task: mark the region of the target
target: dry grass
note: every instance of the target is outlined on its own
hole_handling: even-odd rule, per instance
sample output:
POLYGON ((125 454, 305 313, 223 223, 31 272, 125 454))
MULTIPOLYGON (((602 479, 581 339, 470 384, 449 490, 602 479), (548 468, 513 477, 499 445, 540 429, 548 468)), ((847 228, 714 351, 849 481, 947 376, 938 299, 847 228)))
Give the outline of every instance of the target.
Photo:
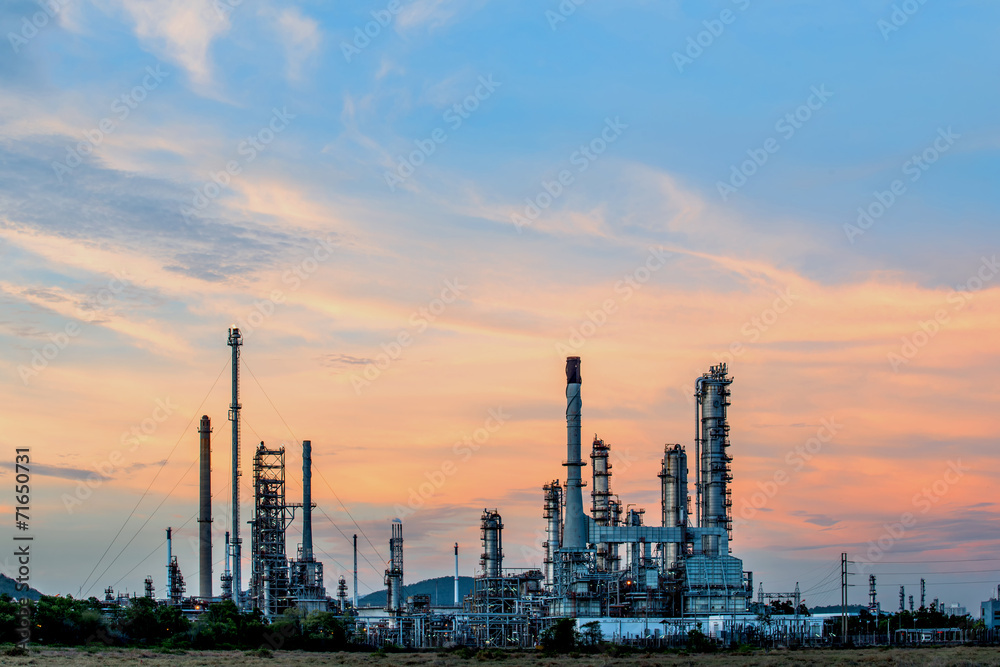
MULTIPOLYGON (((552 657, 531 653, 511 654, 504 660, 488 662, 511 667, 600 667, 623 666, 656 667, 662 665, 693 665, 709 667, 725 665, 758 666, 781 665, 846 665, 918 667, 928 665, 936 667, 964 667, 1000 665, 1000 649, 981 647, 947 647, 943 648, 845 650, 755 651, 747 654, 685 655, 673 654, 611 658, 604 656, 552 657)), ((0 665, 112 667, 144 665, 159 667, 178 665, 182 667, 236 667, 342 665, 353 667, 387 667, 406 666, 429 667, 469 667, 486 663, 475 658, 465 659, 450 654, 394 654, 383 657, 367 653, 335 653, 211 651, 161 652, 150 650, 93 650, 33 648, 28 656, 18 657, 0 655, 0 665)))

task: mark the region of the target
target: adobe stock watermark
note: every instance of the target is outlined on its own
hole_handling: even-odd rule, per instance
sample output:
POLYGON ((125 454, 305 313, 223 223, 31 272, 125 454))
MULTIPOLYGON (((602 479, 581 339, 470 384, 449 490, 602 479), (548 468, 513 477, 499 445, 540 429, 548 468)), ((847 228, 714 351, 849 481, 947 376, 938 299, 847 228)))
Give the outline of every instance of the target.
MULTIPOLYGON (((744 338, 732 342, 723 353, 711 355, 713 359, 731 364, 747 350, 749 345, 757 342, 768 331, 802 298, 798 295, 793 294, 790 287, 774 290, 775 297, 769 306, 762 309, 759 314, 750 318, 742 324, 739 330, 744 338)), ((694 405, 693 388, 689 385, 681 385, 678 389, 681 395, 685 397, 690 405, 694 405)))
MULTIPOLYGON (((535 530, 533 543, 531 545, 525 544, 520 545, 521 555, 525 563, 529 566, 537 567, 537 561, 547 555, 547 542, 548 538, 547 529, 539 528, 535 530)), ((609 462, 617 471, 617 475, 630 469, 636 460, 631 449, 613 446, 609 458, 609 462)))
MULTIPOLYGON (((717 189, 724 202, 741 188, 769 161, 770 157, 780 150, 781 144, 778 138, 768 137, 759 148, 751 148, 746 151, 748 158, 738 165, 731 165, 728 182, 717 181, 717 189)), ((827 89, 825 84, 810 87, 810 94, 804 102, 780 118, 774 125, 774 130, 786 141, 790 140, 813 116, 815 112, 819 111, 834 94, 827 89)))
POLYGON ((888 42, 891 34, 899 30, 926 4, 927 0, 903 0, 902 2, 892 5, 892 11, 887 19, 882 18, 877 21, 876 25, 883 37, 884 41, 888 42))
POLYGON ((290 121, 296 118, 296 114, 289 113, 286 106, 281 109, 273 108, 270 120, 257 132, 242 139, 237 147, 237 153, 241 159, 228 160, 223 169, 209 174, 209 180, 194 188, 194 193, 189 206, 181 206, 180 211, 185 220, 191 222, 193 216, 207 208, 210 203, 220 196, 224 188, 229 187, 233 177, 242 173, 244 168, 256 159, 288 126, 290 121))
POLYGON ((568 18, 576 12, 578 7, 586 2, 586 0, 561 0, 555 10, 549 9, 545 11, 544 15, 551 30, 555 31, 559 24, 566 22, 568 18))
POLYGON ((650 247, 646 260, 614 284, 613 291, 617 296, 606 299, 593 309, 586 312, 584 319, 570 329, 570 334, 565 342, 556 342, 555 347, 556 355, 560 358, 574 354, 609 321, 609 317, 619 310, 619 297, 622 303, 627 301, 652 278, 653 274, 661 269, 672 254, 661 247, 656 248, 650 247))
POLYGON ((793 478, 795 473, 800 471, 829 444, 844 427, 842 424, 837 423, 835 417, 821 419, 821 425, 813 436, 789 450, 783 460, 787 467, 776 469, 769 480, 756 482, 758 489, 742 500, 742 505, 736 518, 737 525, 744 525, 755 517, 793 478))
POLYGON ((424 473, 425 480, 418 485, 409 487, 406 508, 398 504, 394 508, 396 516, 401 519, 413 514, 420 509, 444 486, 446 482, 458 472, 461 462, 467 462, 488 442, 492 435, 501 429, 511 417, 502 407, 488 410, 488 416, 482 426, 469 433, 463 434, 462 438, 454 443, 452 450, 455 456, 442 462, 438 468, 424 473))
MULTIPOLYGON (((417 148, 407 155, 399 155, 395 169, 384 171, 384 178, 389 190, 395 192, 396 186, 402 184, 437 151, 438 146, 445 143, 450 136, 444 127, 437 127, 424 139, 415 139, 413 142, 417 148)), ((442 120, 452 132, 457 131, 470 116, 503 84, 494 80, 492 75, 478 77, 478 84, 473 92, 444 112, 442 120)))
POLYGON ((245 340, 249 337, 276 313, 279 305, 285 303, 289 294, 299 289, 303 283, 313 276, 320 266, 332 257, 335 249, 341 245, 341 241, 331 234, 324 239, 316 239, 312 250, 293 267, 282 272, 281 283, 288 286, 288 290, 273 289, 266 298, 255 302, 248 315, 244 318, 236 317, 236 323, 245 340))
POLYGON ((445 280, 439 295, 424 306, 413 312, 408 320, 409 328, 404 328, 396 336, 380 345, 381 352, 371 361, 365 364, 364 370, 359 374, 352 373, 350 381, 356 395, 360 395, 362 390, 371 385, 396 360, 401 356, 404 350, 412 345, 418 336, 426 331, 434 321, 444 313, 448 306, 458 300, 469 287, 456 278, 452 280, 445 280))
POLYGON ((121 448, 113 451, 101 462, 93 466, 93 471, 86 479, 79 481, 72 494, 63 492, 61 499, 67 512, 73 514, 76 507, 81 506, 92 496, 94 492, 117 472, 121 472, 129 465, 123 452, 134 453, 140 445, 156 432, 160 425, 167 421, 175 412, 178 406, 172 403, 169 396, 164 399, 154 399, 154 408, 148 417, 133 425, 126 431, 121 434, 119 442, 121 448))
POLYGON ((912 497, 911 504, 915 511, 904 511, 896 522, 883 524, 883 531, 876 540, 869 540, 864 556, 855 555, 852 559, 862 573, 882 560, 906 534, 907 530, 916 526, 920 515, 926 515, 972 468, 964 465, 959 461, 948 461, 948 466, 941 477, 928 486, 924 487, 912 497))
POLYGON ((110 106, 112 115, 101 119, 95 128, 83 132, 84 140, 73 146, 67 146, 64 162, 53 161, 51 166, 59 182, 63 183, 63 178, 83 162, 83 157, 91 155, 103 142, 105 138, 111 135, 147 97, 149 93, 158 88, 169 73, 162 70, 162 66, 158 63, 155 68, 147 67, 141 82, 129 91, 114 99, 110 106))
POLYGON ((951 313, 961 311, 974 297, 975 293, 983 289, 1000 271, 995 253, 991 258, 982 257, 980 268, 963 284, 958 286, 946 296, 946 303, 952 306, 950 313, 947 308, 938 308, 931 318, 918 322, 917 328, 909 334, 901 338, 901 344, 897 351, 887 353, 887 358, 890 368, 897 374, 901 367, 909 364, 916 356, 951 320, 951 313))
POLYGON ((346 62, 351 63, 354 58, 359 55, 388 27, 403 8, 402 2, 398 0, 390 0, 384 9, 371 11, 372 20, 361 26, 355 26, 352 41, 341 41, 340 47, 346 62))
MULTIPOLYGON (((561 169, 553 181, 541 180, 541 190, 534 196, 525 199, 526 205, 523 210, 523 215, 519 213, 512 214, 511 220, 519 234, 523 227, 529 225, 540 216, 541 212, 549 208, 576 179, 570 169, 561 169)), ((605 124, 599 134, 588 142, 579 146, 569 157, 570 164, 576 167, 576 173, 584 173, 606 151, 609 145, 617 141, 628 126, 617 115, 613 120, 609 117, 605 119, 605 124)))
MULTIPOLYGON (((728 8, 722 10, 717 18, 702 21, 704 29, 692 36, 688 36, 683 53, 675 50, 672 56, 675 65, 679 73, 683 73, 685 68, 692 64, 723 35, 727 27, 735 22, 739 14, 728 8)), ((751 6, 751 0, 732 0, 732 2, 741 13, 751 6)))
POLYGON ((213 0, 213 7, 219 19, 228 20, 231 16, 235 9, 243 4, 244 0, 213 0))
POLYGON ((83 330, 79 322, 89 323, 97 319, 99 308, 109 306, 130 283, 126 273, 116 271, 106 285, 77 306, 74 320, 67 321, 60 332, 47 334, 48 342, 32 349, 30 365, 20 364, 17 369, 22 382, 26 385, 48 367, 69 345, 83 330))
POLYGON ((69 4, 69 0, 35 0, 41 9, 30 16, 22 17, 20 29, 17 33, 12 31, 8 32, 7 37, 13 51, 16 54, 44 29, 69 4))
MULTIPOLYGON (((853 245, 857 237, 861 236, 869 229, 907 192, 907 183, 902 179, 894 179, 886 190, 873 192, 873 201, 857 209, 858 216, 855 224, 845 223, 843 228, 849 242, 853 245)), ((956 133, 949 127, 937 130, 938 136, 923 151, 914 154, 902 164, 901 169, 904 176, 908 176, 910 184, 918 181, 927 170, 941 158, 944 153, 948 152, 961 135, 956 133)))

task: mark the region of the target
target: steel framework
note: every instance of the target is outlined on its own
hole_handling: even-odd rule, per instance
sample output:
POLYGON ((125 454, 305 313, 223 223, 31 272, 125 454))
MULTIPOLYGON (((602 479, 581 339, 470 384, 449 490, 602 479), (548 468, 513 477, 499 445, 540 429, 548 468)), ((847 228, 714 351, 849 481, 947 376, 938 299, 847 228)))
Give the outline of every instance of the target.
POLYGON ((289 606, 289 571, 286 553, 286 530, 293 517, 291 506, 285 502, 285 448, 269 449, 261 442, 254 454, 253 471, 255 500, 254 517, 251 523, 252 559, 251 563, 250 598, 253 608, 262 610, 268 618, 278 615, 289 606))

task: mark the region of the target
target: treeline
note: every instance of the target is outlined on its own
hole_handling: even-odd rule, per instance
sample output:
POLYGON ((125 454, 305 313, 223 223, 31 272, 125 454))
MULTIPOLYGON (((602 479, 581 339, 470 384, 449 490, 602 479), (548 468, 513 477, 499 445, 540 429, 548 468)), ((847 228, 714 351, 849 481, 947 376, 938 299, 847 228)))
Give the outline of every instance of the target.
MULTIPOLYGON (((350 647, 348 627, 339 616, 328 612, 313 612, 306 615, 295 609, 290 609, 282 616, 269 624, 259 611, 240 612, 231 600, 213 604, 194 622, 188 621, 177 607, 160 605, 147 598, 133 598, 127 607, 113 606, 106 609, 96 597, 78 601, 72 597, 43 596, 36 602, 31 602, 31 643, 73 646, 94 645, 119 646, 158 646, 167 648, 218 649, 260 649, 344 650, 350 647)), ((0 642, 17 643, 20 638, 17 633, 20 603, 7 595, 0 595, 0 642)))

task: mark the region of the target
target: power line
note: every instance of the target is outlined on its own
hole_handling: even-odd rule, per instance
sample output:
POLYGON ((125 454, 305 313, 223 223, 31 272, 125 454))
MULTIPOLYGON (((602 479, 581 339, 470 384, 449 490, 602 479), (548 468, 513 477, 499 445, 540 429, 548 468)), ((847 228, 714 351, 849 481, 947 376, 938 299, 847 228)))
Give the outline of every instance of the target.
POLYGON ((978 570, 963 570, 941 571, 928 571, 906 572, 885 572, 877 573, 879 577, 900 576, 923 575, 958 574, 977 573, 1000 572, 999 568, 992 568, 994 569, 978 570))
MULTIPOLYGON (((226 363, 187 424, 168 455, 167 459, 158 468, 156 473, 134 506, 118 531, 79 588, 78 594, 83 591, 83 586, 87 584, 91 577, 119 537, 139 506, 142 502, 181 442, 197 416, 205 402, 214 389, 216 385, 230 363, 228 357, 226 363)), ((87 589, 88 593, 93 586, 91 583, 91 587, 87 589)), ((106 569, 101 576, 108 570, 106 569)))
MULTIPOLYGON (((163 498, 153 511, 136 531, 112 561, 91 585, 87 589, 84 595, 90 591, 96 583, 97 579, 103 577, 127 549, 167 500, 180 483, 184 480, 199 461, 197 457, 184 473, 177 481, 171 489, 163 498)), ((192 517, 197 515, 197 511, 192 517)))
MULTIPOLYGON (((323 474, 321 469, 315 468, 319 475, 351 520, 368 543, 377 557, 384 561, 388 560, 383 557, 364 531, 347 508, 323 474)), ((249 373, 275 412, 288 430, 293 439, 297 442, 300 442, 287 422, 277 408, 261 384, 244 359, 243 363, 249 373)))
MULTIPOLYGON (((352 542, 338 525, 330 518, 322 507, 318 506, 317 508, 341 534, 348 542, 352 542)), ((345 571, 351 571, 345 566, 323 550, 322 547, 317 547, 314 543, 314 548, 318 548, 325 555, 335 564, 345 571)), ((361 556, 377 575, 381 574, 377 568, 372 564, 362 552, 361 556)), ((252 431, 257 439, 261 440, 259 434, 244 418, 244 422, 248 428, 252 431)), ((374 592, 374 589, 366 583, 364 585, 374 592)), ((296 437, 292 433, 293 438, 296 437)))
POLYGON ((935 560, 917 561, 880 561, 876 563, 866 564, 866 566, 873 567, 889 564, 894 564, 913 565, 929 563, 947 563, 970 562, 993 562, 1000 561, 1000 558, 974 558, 972 559, 935 560))

